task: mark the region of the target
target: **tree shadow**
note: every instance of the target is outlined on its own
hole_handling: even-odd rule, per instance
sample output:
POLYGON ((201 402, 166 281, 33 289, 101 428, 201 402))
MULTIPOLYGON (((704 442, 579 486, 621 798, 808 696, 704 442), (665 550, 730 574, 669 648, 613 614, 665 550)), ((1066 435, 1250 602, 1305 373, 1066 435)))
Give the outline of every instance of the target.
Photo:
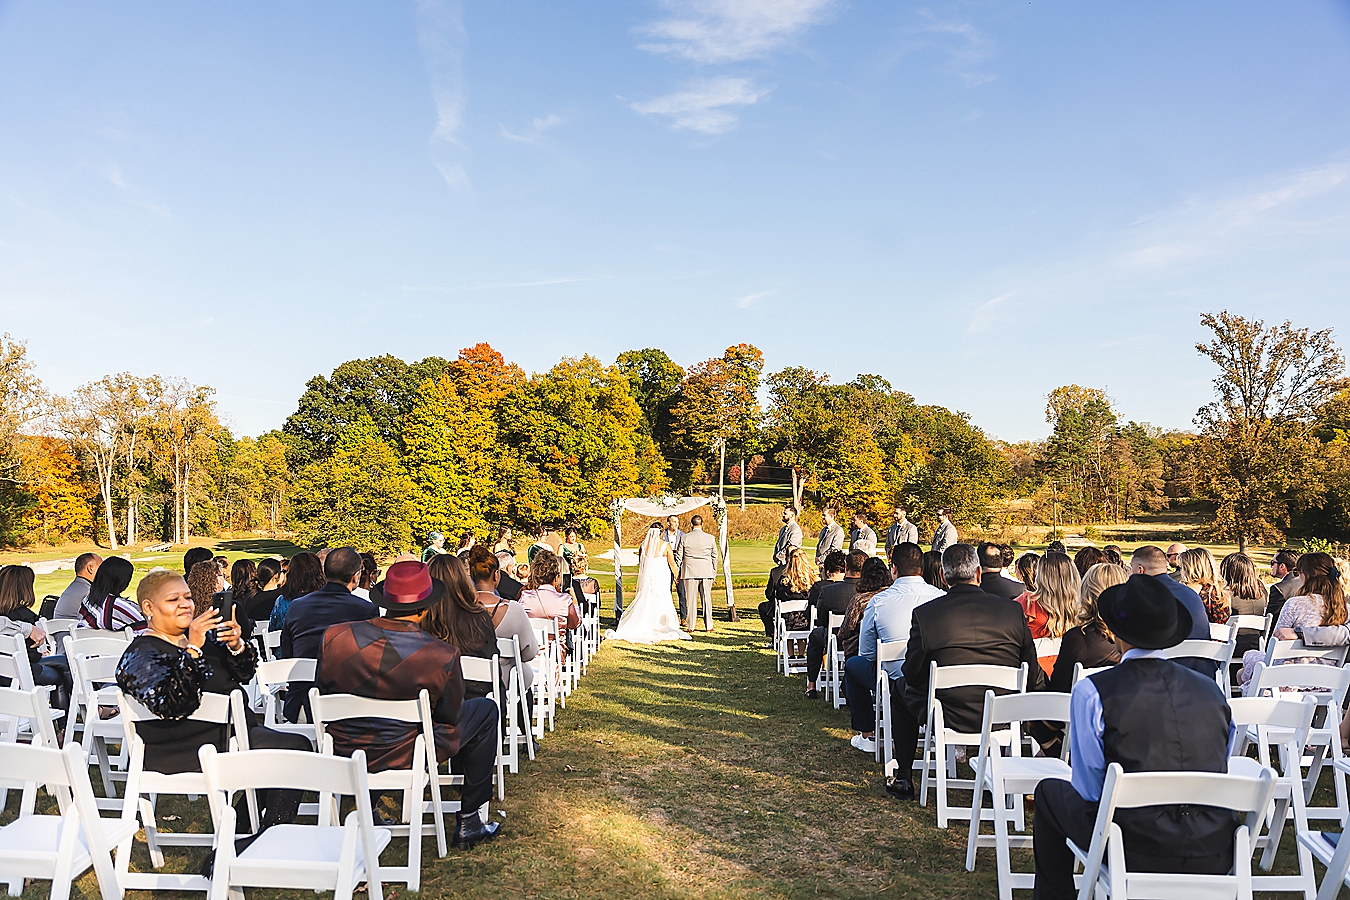
POLYGON ((215 549, 221 551, 229 551, 240 552, 265 556, 275 556, 288 558, 306 549, 289 541, 269 538, 248 538, 246 539, 233 539, 217 542, 215 549))

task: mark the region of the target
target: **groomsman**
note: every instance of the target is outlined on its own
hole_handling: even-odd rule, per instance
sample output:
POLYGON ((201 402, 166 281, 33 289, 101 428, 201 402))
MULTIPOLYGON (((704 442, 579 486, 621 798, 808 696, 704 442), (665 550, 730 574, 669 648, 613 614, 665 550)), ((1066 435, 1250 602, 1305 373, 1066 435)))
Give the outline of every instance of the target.
POLYGON ((773 551, 773 560, 775 565, 782 566, 786 564, 792 548, 802 548, 802 530, 797 521, 797 514, 794 508, 789 505, 783 508, 782 519, 783 525, 778 534, 773 551))
POLYGON ((931 547, 933 551, 941 553, 947 548, 956 544, 959 540, 957 530, 949 518, 949 511, 945 508, 938 508, 937 513, 939 524, 934 536, 931 547))
POLYGON ((849 551, 859 550, 870 556, 874 555, 877 543, 877 538, 874 530, 868 525, 866 514, 862 512, 856 512, 853 517, 853 527, 849 535, 849 551))
POLYGON ((894 522, 886 531, 885 546, 886 553, 888 560, 894 547, 902 543, 919 543, 919 534, 917 526, 907 520, 907 509, 902 505, 896 505, 894 509, 894 522))
POLYGON ((823 567, 825 559, 831 552, 843 550, 844 534, 842 527, 837 523, 834 508, 827 506, 821 511, 824 524, 819 535, 815 556, 815 563, 818 569, 823 567))

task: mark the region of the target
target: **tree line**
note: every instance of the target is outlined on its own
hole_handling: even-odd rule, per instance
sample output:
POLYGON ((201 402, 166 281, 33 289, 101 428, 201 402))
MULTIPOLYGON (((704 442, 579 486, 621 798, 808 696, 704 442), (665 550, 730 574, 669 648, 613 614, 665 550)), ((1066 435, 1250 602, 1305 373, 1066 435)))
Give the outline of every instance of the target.
POLYGON ((0 545, 95 539, 109 546, 147 541, 184 542, 192 535, 253 531, 286 532, 307 545, 352 544, 387 554, 415 546, 429 531, 489 533, 498 524, 521 529, 565 521, 594 536, 606 530, 614 497, 719 488, 744 498, 747 479, 790 483, 792 504, 862 510, 881 518, 897 502, 923 523, 942 505, 969 528, 988 528, 1012 517, 1041 524, 1114 522, 1196 501, 1211 515, 1213 535, 1245 544, 1301 530, 1337 537, 1350 533, 1350 406, 1342 355, 1329 332, 1273 325, 1224 312, 1201 318, 1212 338, 1195 349, 1217 366, 1214 400, 1197 411, 1194 430, 1169 432, 1123 417, 1102 389, 1066 384, 1047 395, 1045 441, 1008 444, 992 439, 960 412, 922 403, 875 374, 833 384, 827 375, 794 365, 766 374, 761 351, 745 343, 685 368, 655 348, 627 351, 608 366, 591 356, 564 358, 546 372, 528 374, 486 343, 410 363, 389 355, 350 361, 310 380, 282 428, 256 437, 235 437, 219 418, 212 389, 175 378, 108 375, 60 397, 45 392, 20 340, 0 339, 0 545))

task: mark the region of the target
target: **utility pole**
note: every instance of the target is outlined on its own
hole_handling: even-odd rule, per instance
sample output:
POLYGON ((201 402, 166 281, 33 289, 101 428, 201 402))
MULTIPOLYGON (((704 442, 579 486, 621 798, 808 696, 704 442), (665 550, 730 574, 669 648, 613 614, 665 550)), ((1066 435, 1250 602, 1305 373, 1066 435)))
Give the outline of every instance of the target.
POLYGON ((1057 493, 1057 483, 1052 479, 1052 526, 1053 540, 1059 540, 1059 517, 1057 493))
POLYGON ((717 443, 719 450, 719 496, 722 500, 724 505, 725 501, 724 485, 725 473, 726 442, 724 438, 718 438, 717 443))

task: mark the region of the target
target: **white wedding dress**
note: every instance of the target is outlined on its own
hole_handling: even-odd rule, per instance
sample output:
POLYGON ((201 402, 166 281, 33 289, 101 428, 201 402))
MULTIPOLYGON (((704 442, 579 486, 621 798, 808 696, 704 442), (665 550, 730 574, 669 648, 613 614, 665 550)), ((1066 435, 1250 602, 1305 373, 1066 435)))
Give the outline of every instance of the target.
POLYGON ((641 644, 649 644, 671 640, 692 640, 692 635, 682 630, 671 592, 672 576, 665 554, 665 545, 659 530, 650 529, 639 552, 639 571, 636 595, 631 604, 627 606, 616 630, 606 632, 609 639, 641 644))

